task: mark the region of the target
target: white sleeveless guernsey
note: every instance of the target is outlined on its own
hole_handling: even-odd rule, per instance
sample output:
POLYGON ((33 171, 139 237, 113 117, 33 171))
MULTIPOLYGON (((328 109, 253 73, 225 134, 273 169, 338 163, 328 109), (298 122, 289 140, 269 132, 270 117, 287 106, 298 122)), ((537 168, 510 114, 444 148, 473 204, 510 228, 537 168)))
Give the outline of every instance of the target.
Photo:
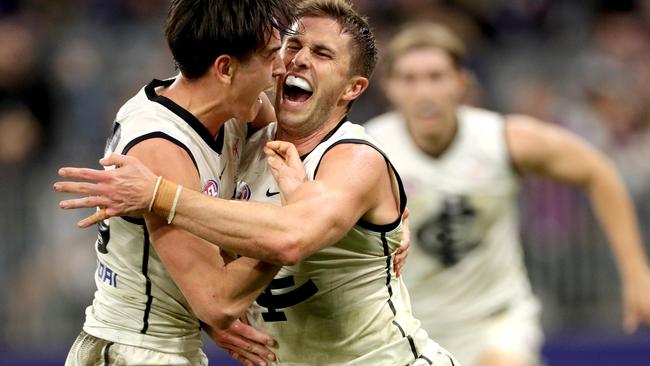
POLYGON ((409 199, 410 220, 413 243, 404 271, 405 281, 411 294, 414 312, 434 339, 444 339, 443 334, 459 324, 472 324, 504 311, 518 299, 533 297, 525 270, 518 234, 518 177, 512 167, 506 144, 504 117, 492 112, 465 106, 459 108, 457 137, 440 158, 433 158, 418 149, 410 136, 406 123, 399 114, 392 112, 376 117, 365 125, 369 134, 380 142, 402 176, 409 199))
MULTIPOLYGON (((281 365, 408 365, 419 359, 433 360, 439 348, 420 327, 420 322, 412 316, 408 294, 401 279, 396 278, 393 269, 393 254, 399 245, 402 233, 401 218, 388 225, 375 225, 360 221, 338 242, 313 254, 296 265, 283 267, 269 286, 249 310, 249 319, 253 325, 266 331, 278 341, 279 347, 274 350, 281 365)), ((281 204, 277 185, 267 165, 263 147, 266 142, 274 139, 276 127, 273 123, 250 138, 245 149, 236 197, 240 199, 281 204)), ((322 158, 330 148, 343 143, 357 143, 369 145, 380 151, 361 126, 348 122, 342 122, 313 151, 302 157, 309 179, 314 179, 322 158)), ((406 197, 402 194, 401 201, 403 210, 406 197)), ((396 177, 401 192, 401 181, 396 177)))
MULTIPOLYGON (((171 353, 187 352, 199 349, 202 345, 199 324, 188 303, 172 279, 155 251, 142 218, 116 217, 99 224, 99 235, 96 245, 98 269, 94 276, 97 288, 92 305, 87 308, 84 331, 96 337, 119 343, 171 353)), ((146 139, 163 138, 183 148, 192 159, 198 171, 204 193, 214 197, 232 198, 234 192, 239 156, 246 138, 246 125, 230 119, 224 126, 215 140, 211 134, 195 117, 169 99, 156 94, 155 87, 170 85, 174 80, 154 80, 123 106, 118 113, 106 150, 108 154, 113 151, 125 154, 136 144, 146 139)))

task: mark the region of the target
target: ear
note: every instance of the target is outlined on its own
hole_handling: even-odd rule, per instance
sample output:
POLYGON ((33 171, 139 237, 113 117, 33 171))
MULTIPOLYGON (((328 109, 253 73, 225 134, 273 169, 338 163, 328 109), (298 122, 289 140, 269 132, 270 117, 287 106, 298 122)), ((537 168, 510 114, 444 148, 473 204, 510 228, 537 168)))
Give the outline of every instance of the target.
POLYGON ((367 88, 369 84, 369 80, 367 78, 360 76, 354 76, 348 83, 342 95, 341 100, 346 101, 352 101, 358 98, 367 88))
POLYGON ((239 66, 239 63, 237 59, 229 55, 221 55, 214 61, 212 70, 215 76, 221 81, 226 84, 231 84, 234 76, 239 66))

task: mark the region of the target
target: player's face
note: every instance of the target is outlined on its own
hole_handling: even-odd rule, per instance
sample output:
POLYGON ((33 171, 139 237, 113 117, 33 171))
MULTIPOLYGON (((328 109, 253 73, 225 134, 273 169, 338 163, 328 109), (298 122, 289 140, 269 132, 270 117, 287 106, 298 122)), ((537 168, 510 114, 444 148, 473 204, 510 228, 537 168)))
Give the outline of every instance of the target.
POLYGON ((258 100, 260 93, 275 86, 275 78, 285 74, 285 69, 279 52, 281 45, 279 32, 276 30, 269 40, 265 47, 255 53, 247 60, 241 63, 239 69, 235 75, 233 81, 235 88, 234 105, 235 109, 234 116, 241 121, 248 122, 253 120, 259 110, 261 105, 258 100))
POLYGON ((287 38, 283 46, 282 55, 287 72, 285 76, 278 81, 276 101, 276 111, 279 123, 286 127, 290 126, 302 130, 314 130, 323 124, 329 117, 335 107, 341 103, 341 97, 350 80, 350 64, 351 56, 349 50, 352 43, 351 35, 342 32, 342 28, 335 20, 324 18, 304 17, 298 23, 298 34, 287 38))
POLYGON ((392 72, 385 85, 385 91, 389 100, 398 111, 404 115, 411 131, 420 136, 429 136, 441 134, 453 127, 456 120, 456 109, 461 102, 465 92, 466 84, 463 72, 455 67, 451 58, 444 50, 433 48, 423 48, 408 51, 398 57, 395 61, 392 72))

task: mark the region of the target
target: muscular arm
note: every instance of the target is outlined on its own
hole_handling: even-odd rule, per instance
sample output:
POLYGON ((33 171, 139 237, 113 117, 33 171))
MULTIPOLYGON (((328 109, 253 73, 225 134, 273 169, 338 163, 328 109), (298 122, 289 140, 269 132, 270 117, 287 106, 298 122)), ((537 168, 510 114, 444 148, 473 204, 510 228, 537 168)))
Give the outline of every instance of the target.
MULTIPOLYGON (((273 263, 291 265, 312 253, 337 241, 345 235, 361 217, 368 222, 381 225, 393 222, 400 214, 397 190, 384 158, 374 149, 366 145, 342 144, 331 149, 322 159, 316 180, 303 183, 292 193, 288 204, 282 207, 252 202, 230 201, 212 198, 190 189, 182 190, 175 211, 174 226, 184 229, 227 250, 273 263)), ((54 190, 90 195, 83 198, 61 201, 60 206, 67 209, 85 207, 106 206, 106 212, 101 215, 96 214, 80 222, 79 226, 86 227, 107 215, 111 216, 142 212, 149 206, 157 176, 138 160, 114 154, 110 157, 101 161, 103 165, 118 165, 119 169, 105 171, 83 168, 61 168, 59 174, 64 177, 90 180, 96 182, 57 182, 54 190)), ((167 217, 167 213, 161 213, 161 217, 167 217)))
POLYGON ((399 217, 399 205, 393 189, 387 165, 382 156, 369 146, 344 144, 331 149, 322 160, 316 180, 301 185, 292 196, 291 202, 285 206, 279 207, 267 204, 211 199, 195 191, 184 190, 178 202, 174 224, 224 248, 248 256, 253 256, 270 262, 291 265, 314 252, 335 242, 344 236, 360 218, 379 224, 390 223, 399 217))
MULTIPOLYGON (((604 156, 577 137, 557 127, 523 116, 509 116, 506 130, 506 134, 511 157, 516 167, 524 174, 529 173, 548 177, 555 180, 580 187, 586 191, 598 218, 607 236, 623 280, 626 297, 637 296, 628 293, 639 290, 645 286, 645 293, 650 286, 650 274, 632 202, 611 162, 604 156)), ((647 295, 638 305, 646 321, 650 320, 650 299, 647 295)))
MULTIPOLYGON (((240 316, 271 280, 279 268, 250 258, 240 258, 230 261, 228 257, 221 254, 219 248, 175 226, 167 225, 164 220, 153 215, 144 215, 145 221, 154 247, 166 268, 188 301, 198 318, 215 328, 227 328, 231 322, 240 316)), ((199 176, 190 158, 183 149, 163 139, 150 139, 137 144, 129 151, 128 155, 137 157, 157 174, 167 177, 193 189, 199 189, 199 176)))

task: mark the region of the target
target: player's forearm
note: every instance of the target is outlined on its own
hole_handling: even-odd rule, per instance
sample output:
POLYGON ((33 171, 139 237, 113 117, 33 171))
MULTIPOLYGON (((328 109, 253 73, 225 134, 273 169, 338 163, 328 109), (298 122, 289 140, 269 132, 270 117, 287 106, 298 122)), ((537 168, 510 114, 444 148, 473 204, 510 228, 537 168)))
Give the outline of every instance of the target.
POLYGON ((243 314, 249 306, 267 286, 280 268, 254 259, 242 257, 215 271, 216 263, 199 263, 182 274, 172 273, 197 317, 205 323, 216 329, 224 329, 243 314))
POLYGON ((221 293, 216 295, 224 296, 224 307, 221 311, 226 321, 221 323, 226 327, 238 318, 241 317, 250 305, 268 285, 281 267, 250 258, 245 257, 241 257, 226 265, 223 269, 225 277, 221 287, 221 293))
POLYGON ((326 220, 320 219, 325 208, 315 202, 301 201, 290 206, 280 207, 261 203, 214 199, 195 191, 183 190, 177 205, 173 224, 219 246, 221 248, 249 257, 260 259, 266 262, 284 265, 293 264, 304 257, 311 247, 321 247, 334 242, 340 236, 335 224, 328 224, 326 220))
POLYGON ((646 254, 643 245, 633 204, 623 184, 613 168, 610 164, 604 163, 597 172, 593 174, 586 187, 597 216, 604 230, 616 259, 620 273, 625 279, 647 270, 646 254))

